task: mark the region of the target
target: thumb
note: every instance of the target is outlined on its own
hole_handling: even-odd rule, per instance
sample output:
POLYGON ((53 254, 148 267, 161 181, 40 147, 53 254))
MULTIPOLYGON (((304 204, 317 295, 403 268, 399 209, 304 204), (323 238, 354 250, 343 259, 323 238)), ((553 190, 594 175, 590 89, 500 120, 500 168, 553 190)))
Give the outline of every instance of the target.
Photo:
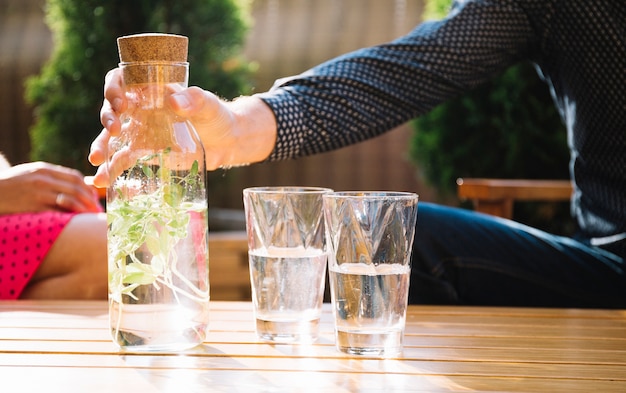
POLYGON ((172 108, 177 114, 190 120, 193 124, 204 142, 209 144, 216 139, 229 135, 232 130, 234 121, 232 113, 222 100, 212 93, 194 86, 172 94, 170 97, 170 104, 172 108))

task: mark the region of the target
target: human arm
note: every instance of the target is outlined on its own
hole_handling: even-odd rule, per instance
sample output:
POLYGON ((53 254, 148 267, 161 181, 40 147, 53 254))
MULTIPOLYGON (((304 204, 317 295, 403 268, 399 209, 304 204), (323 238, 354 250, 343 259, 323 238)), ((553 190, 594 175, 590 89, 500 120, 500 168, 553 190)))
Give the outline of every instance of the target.
MULTIPOLYGON (((240 138, 236 135, 259 135, 256 131, 238 133, 235 127, 225 127, 234 134, 213 139, 214 145, 204 140, 211 122, 198 122, 192 119, 206 146, 212 146, 217 154, 207 154, 208 168, 259 161, 254 159, 222 161, 220 165, 211 165, 212 157, 227 157, 232 154, 234 146, 247 155, 250 150, 262 145, 263 159, 274 160, 299 157, 341 147, 373 137, 409 120, 462 91, 472 88, 521 58, 528 45, 531 32, 524 12, 517 8, 514 0, 491 1, 476 0, 459 7, 444 21, 424 24, 408 35, 388 44, 362 50, 334 59, 303 74, 280 82, 273 91, 255 96, 270 106, 273 122, 271 144, 258 143, 254 138, 240 138), (230 144, 233 135, 243 144, 230 144)), ((191 98, 199 98, 203 105, 198 105, 206 119, 219 117, 226 119, 226 124, 231 124, 228 103, 221 102, 209 93, 192 95, 185 92, 191 98)), ((115 91, 110 77, 105 88, 106 101, 101 118, 107 130, 101 137, 118 132, 116 116, 124 110, 123 99, 113 111, 106 103, 121 97, 110 94, 115 91)), ((92 148, 91 161, 98 166, 103 162, 101 139, 92 148)), ((96 185, 102 185, 100 181, 108 177, 96 178, 96 185)), ((254 131, 258 124, 250 121, 254 131)))
POLYGON ((481 84, 517 62, 532 59, 536 48, 536 32, 532 24, 529 9, 520 7, 532 2, 521 0, 506 1, 468 0, 459 5, 443 20, 423 23, 407 35, 389 43, 362 49, 328 61, 302 74, 277 81, 272 91, 260 95, 274 110, 278 124, 278 140, 282 147, 274 150, 269 160, 295 158, 339 148, 374 137, 430 110, 439 104, 481 84))

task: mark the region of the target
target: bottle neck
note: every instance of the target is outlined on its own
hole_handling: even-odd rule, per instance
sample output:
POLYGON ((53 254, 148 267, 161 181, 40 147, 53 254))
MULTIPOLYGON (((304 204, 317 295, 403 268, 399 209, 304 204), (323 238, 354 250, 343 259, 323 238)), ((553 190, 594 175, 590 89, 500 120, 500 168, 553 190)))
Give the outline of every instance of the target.
POLYGON ((188 63, 184 62, 133 62, 129 63, 120 63, 128 97, 138 108, 150 110, 151 109, 159 109, 164 107, 166 96, 187 87, 188 79, 188 63))

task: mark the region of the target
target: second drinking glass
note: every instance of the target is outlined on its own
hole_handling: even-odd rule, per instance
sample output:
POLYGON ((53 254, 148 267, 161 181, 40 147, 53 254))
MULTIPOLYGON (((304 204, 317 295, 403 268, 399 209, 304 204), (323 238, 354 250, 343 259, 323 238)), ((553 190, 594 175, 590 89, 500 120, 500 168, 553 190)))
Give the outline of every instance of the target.
POLYGON ((417 217, 418 194, 403 192, 337 192, 323 196, 325 214, 331 296, 335 320, 336 346, 340 351, 355 355, 394 356, 402 351, 410 275, 410 260, 417 217))

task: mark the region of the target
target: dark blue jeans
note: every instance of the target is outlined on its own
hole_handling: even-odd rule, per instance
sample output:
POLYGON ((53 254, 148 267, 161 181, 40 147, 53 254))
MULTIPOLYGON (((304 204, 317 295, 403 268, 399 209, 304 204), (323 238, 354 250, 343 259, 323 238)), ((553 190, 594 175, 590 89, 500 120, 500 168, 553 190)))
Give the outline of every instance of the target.
POLYGON ((570 238, 555 236, 518 223, 458 208, 453 208, 420 202, 413 251, 409 304, 442 304, 524 306, 537 307, 626 308, 626 278, 624 254, 624 243, 610 245, 612 252, 604 248, 590 246, 570 238))

